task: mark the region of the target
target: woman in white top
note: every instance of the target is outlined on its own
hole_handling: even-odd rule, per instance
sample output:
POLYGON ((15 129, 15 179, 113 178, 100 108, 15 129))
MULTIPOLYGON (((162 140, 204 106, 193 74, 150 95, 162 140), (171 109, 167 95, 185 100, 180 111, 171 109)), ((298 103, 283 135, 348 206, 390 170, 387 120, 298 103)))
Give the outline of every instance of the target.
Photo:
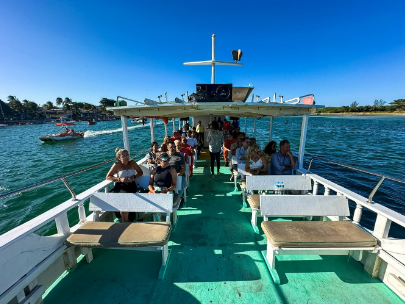
MULTIPOLYGON (((107 180, 115 181, 116 182, 113 188, 110 192, 118 193, 122 192, 127 193, 136 193, 137 189, 135 179, 143 175, 143 171, 135 161, 130 159, 129 152, 125 149, 116 148, 115 150, 118 161, 113 164, 106 177, 107 180)), ((121 217, 123 222, 134 221, 135 219, 135 212, 116 212, 116 216, 119 218, 121 217)))
POLYGON ((268 168, 267 163, 265 157, 261 155, 261 150, 259 145, 255 144, 248 148, 247 155, 247 159, 246 163, 245 170, 253 175, 264 175, 268 174, 268 168))

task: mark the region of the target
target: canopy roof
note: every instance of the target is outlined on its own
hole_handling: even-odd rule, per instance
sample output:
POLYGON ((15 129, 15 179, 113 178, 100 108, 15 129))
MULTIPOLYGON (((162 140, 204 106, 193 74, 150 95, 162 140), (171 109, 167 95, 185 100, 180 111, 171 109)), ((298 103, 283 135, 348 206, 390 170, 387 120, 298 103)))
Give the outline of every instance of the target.
POLYGON ((212 114, 220 116, 247 117, 278 116, 300 116, 308 114, 315 114, 316 109, 325 107, 320 105, 311 105, 279 103, 269 103, 259 102, 255 103, 237 102, 203 102, 199 103, 166 103, 151 105, 141 105, 114 107, 106 109, 113 111, 115 115, 121 116, 148 117, 167 117, 172 118, 183 117, 200 116, 212 114))

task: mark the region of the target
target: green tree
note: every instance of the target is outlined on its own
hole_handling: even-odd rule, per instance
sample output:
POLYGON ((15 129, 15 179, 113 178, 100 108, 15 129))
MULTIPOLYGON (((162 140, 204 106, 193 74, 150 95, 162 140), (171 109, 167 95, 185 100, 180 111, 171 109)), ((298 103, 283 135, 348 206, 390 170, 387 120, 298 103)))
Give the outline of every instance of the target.
POLYGON ((63 103, 63 99, 61 97, 57 97, 56 100, 56 104, 57 106, 61 106, 63 103))
POLYGON ((47 103, 43 105, 43 108, 47 110, 52 110, 54 107, 53 103, 50 101, 47 102, 47 103))
POLYGON ((7 104, 1 100, 0 101, 0 119, 5 120, 7 119, 5 118, 9 118, 13 116, 13 112, 10 108, 8 104, 7 104))
POLYGON ((357 108, 358 104, 359 105, 357 101, 355 101, 350 104, 350 108, 355 109, 353 108, 357 108))
POLYGON ((24 111, 22 103, 19 100, 16 96, 9 95, 7 99, 8 101, 8 105, 13 112, 13 116, 19 116, 22 120, 24 111))
POLYGON ((397 99, 390 103, 396 110, 405 110, 405 99, 397 99))

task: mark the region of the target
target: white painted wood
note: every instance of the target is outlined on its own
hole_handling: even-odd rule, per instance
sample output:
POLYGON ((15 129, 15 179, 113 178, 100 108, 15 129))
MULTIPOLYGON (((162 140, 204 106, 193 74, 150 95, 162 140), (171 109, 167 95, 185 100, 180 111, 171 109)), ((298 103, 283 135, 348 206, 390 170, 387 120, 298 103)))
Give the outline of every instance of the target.
MULTIPOLYGON (((404 255, 405 251, 405 240, 403 239, 383 238, 380 239, 381 243, 381 247, 383 247, 385 251, 389 252, 391 254, 395 253, 397 254, 404 255)), ((403 258, 403 259, 405 263, 405 255, 403 258)))
POLYGON ((404 297, 405 297, 405 281, 401 278, 393 274, 389 274, 388 277, 388 281, 395 289, 399 293, 404 297))
POLYGON ((330 189, 327 187, 325 187, 324 192, 324 196, 329 196, 330 194, 330 189))
POLYGON ((21 290, 16 296, 17 303, 22 303, 20 302, 24 301, 25 297, 25 293, 24 290, 21 290))
POLYGON ((139 193, 95 193, 90 200, 89 210, 94 211, 112 211, 119 212, 117 211, 130 212, 152 212, 171 213, 173 209, 173 194, 161 194, 139 193))
POLYGON ((82 225, 86 220, 86 216, 85 209, 82 201, 78 206, 79 221, 82 225))
POLYGON ((36 286, 34 290, 32 290, 30 294, 25 297, 23 301, 18 303, 25 304, 34 304, 41 298, 45 291, 43 286, 41 285, 37 286, 36 286))
MULTIPOLYGON (((1 275, 0 286, 0 295, 14 284, 22 277, 25 275, 38 264, 60 247, 62 246, 66 238, 63 236, 45 237, 34 234, 30 234, 17 242, 15 242, 10 246, 0 249, 0 273, 7 274, 7 276, 1 275)), ((33 281, 34 278, 32 278, 26 285, 33 281)))
MULTIPOLYGON (((0 290, 0 303, 6 303, 10 302, 13 298, 17 296, 20 291, 31 281, 36 278, 51 265, 58 259, 60 258, 66 248, 67 247, 63 245, 55 251, 49 255, 41 262, 36 265, 23 276, 14 283, 11 283, 12 279, 7 277, 7 279, 12 285, 5 293, 2 287, 0 290)), ((2 284, 4 280, 0 280, 0 284, 2 284)), ((14 266, 13 271, 17 268, 14 266)))
POLYGON ((253 226, 257 226, 257 212, 258 210, 254 208, 252 208, 252 220, 251 218, 252 224, 253 226))
POLYGON ((123 137, 124 149, 126 149, 130 154, 130 149, 128 135, 127 117, 125 116, 121 116, 121 123, 123 131, 123 137))
POLYGON ((167 261, 168 253, 168 246, 167 244, 163 246, 162 249, 162 265, 165 266, 167 261))
POLYGON ((273 123, 273 118, 274 117, 270 116, 269 127, 269 142, 272 141, 272 137, 273 123))
POLYGON ((55 219, 58 235, 66 235, 70 234, 70 228, 67 216, 67 212, 63 213, 57 217, 55 219))
POLYGON ((93 259, 92 249, 91 248, 81 247, 80 250, 81 250, 81 254, 86 256, 86 260, 87 263, 91 263, 93 259))
POLYGON ((68 247, 63 254, 63 259, 66 271, 67 270, 69 270, 75 267, 77 263, 77 259, 75 253, 75 247, 68 247))
POLYGON ((182 181, 183 177, 182 176, 178 176, 177 174, 176 189, 175 187, 174 192, 181 194, 183 190, 182 185, 182 181))
POLYGON ((41 227, 53 220, 61 214, 66 212, 71 209, 77 206, 80 202, 85 200, 89 198, 97 191, 101 190, 112 182, 106 180, 77 195, 76 197, 79 201, 71 201, 70 199, 61 204, 56 207, 49 210, 29 221, 11 230, 0 236, 0 249, 9 246, 14 242, 37 230, 41 227))
POLYGON ((347 199, 341 196, 326 196, 284 195, 260 195, 260 209, 262 215, 273 216, 326 216, 330 215, 341 216, 350 216, 347 199))
POLYGON ((303 166, 304 160, 303 162, 305 151, 305 147, 307 131, 308 123, 308 115, 303 115, 302 120, 301 133, 299 149, 298 158, 298 164, 299 168, 303 168, 303 166))
POLYGON ((274 248, 268 240, 267 245, 267 250, 266 255, 268 263, 271 269, 275 269, 275 255, 274 248))
POLYGON ((154 125, 153 118, 150 118, 150 125, 151 139, 151 143, 155 141, 154 132, 154 125))
POLYGON ((27 286, 29 290, 29 291, 33 291, 33 290, 38 284, 37 279, 34 279, 34 280, 30 282, 27 286))
POLYGON ((387 218, 380 214, 378 214, 377 217, 374 228, 373 235, 378 238, 387 238, 391 224, 391 220, 387 219, 387 218))
POLYGON ((319 183, 316 181, 314 181, 313 190, 312 194, 315 195, 319 194, 318 193, 318 189, 319 183))
POLYGON ((359 224, 361 219, 362 214, 362 210, 363 208, 361 204, 356 204, 356 208, 354 212, 353 219, 353 223, 355 224, 359 224))
POLYGON ((304 175, 259 175, 253 176, 251 175, 246 177, 246 190, 277 190, 276 186, 275 186, 277 182, 283 182, 284 186, 284 190, 312 190, 311 182, 311 178, 304 175))
POLYGON ((311 179, 329 187, 331 189, 337 192, 342 192, 346 198, 353 201, 357 204, 359 204, 376 213, 384 216, 388 219, 398 224, 403 227, 405 227, 405 215, 403 215, 377 203, 371 203, 373 204, 368 203, 368 199, 337 184, 330 181, 315 174, 307 174, 311 179))

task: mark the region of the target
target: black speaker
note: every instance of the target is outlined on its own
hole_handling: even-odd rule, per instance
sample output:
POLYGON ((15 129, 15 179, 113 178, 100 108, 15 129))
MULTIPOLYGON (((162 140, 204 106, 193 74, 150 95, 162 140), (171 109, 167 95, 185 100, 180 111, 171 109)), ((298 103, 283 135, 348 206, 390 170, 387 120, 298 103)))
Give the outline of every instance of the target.
POLYGON ((196 84, 196 92, 195 94, 199 102, 232 102, 232 84, 196 84))

